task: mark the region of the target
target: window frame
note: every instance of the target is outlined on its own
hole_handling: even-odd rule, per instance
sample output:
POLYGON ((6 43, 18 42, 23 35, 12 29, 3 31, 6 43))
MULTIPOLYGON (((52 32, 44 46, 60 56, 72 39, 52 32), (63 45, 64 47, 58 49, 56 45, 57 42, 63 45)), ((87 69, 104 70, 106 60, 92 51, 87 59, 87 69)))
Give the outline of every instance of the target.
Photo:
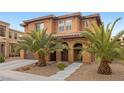
POLYGON ((58 30, 59 32, 63 32, 65 28, 65 24, 64 20, 59 20, 58 23, 58 30), (61 22, 63 23, 60 23, 61 22))
POLYGON ((36 23, 36 31, 40 31, 44 29, 45 27, 45 26, 44 22, 40 22, 42 23, 36 23), (39 24, 39 28, 38 26, 39 24), (42 24, 42 28, 41 26, 42 24))
POLYGON ((9 38, 12 38, 12 32, 10 30, 9 34, 9 38))
POLYGON ((14 33, 14 39, 18 39, 18 34, 16 33, 14 33))
POLYGON ((68 19, 66 20, 65 21, 65 27, 67 31, 71 31, 72 29, 72 19, 68 19), (67 23, 68 21, 68 25, 67 23), (69 24, 69 22, 70 22, 70 23, 69 24))
POLYGON ((0 25, 0 36, 5 37, 6 36, 5 31, 6 31, 6 27, 2 25, 0 25))
POLYGON ((85 28, 89 27, 90 23, 88 19, 87 19, 85 20, 84 21, 84 28, 85 28))

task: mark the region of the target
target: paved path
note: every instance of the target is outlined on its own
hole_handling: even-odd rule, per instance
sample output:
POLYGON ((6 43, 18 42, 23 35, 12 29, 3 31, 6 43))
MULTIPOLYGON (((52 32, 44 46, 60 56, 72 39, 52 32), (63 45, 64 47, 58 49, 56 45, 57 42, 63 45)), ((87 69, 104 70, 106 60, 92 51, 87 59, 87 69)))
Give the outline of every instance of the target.
POLYGON ((24 81, 55 81, 59 80, 57 81, 63 80, 72 74, 77 69, 81 66, 81 63, 74 63, 70 65, 66 68, 65 69, 64 71, 60 71, 56 74, 49 77, 41 76, 32 74, 26 73, 15 71, 12 70, 14 69, 28 65, 32 64, 36 62, 36 60, 28 60, 24 59, 26 60, 18 60, 12 61, 5 63, 0 64, 0 81, 10 81, 8 80, 13 81, 13 80, 24 81))
POLYGON ((37 75, 25 73, 16 71, 6 70, 2 72, 0 72, 1 81, 2 80, 6 81, 7 79, 7 81, 9 80, 12 81, 10 80, 15 81, 50 81, 53 79, 50 79, 47 77, 37 75))
POLYGON ((68 77, 78 69, 81 65, 81 63, 72 63, 72 64, 68 66, 68 67, 63 70, 65 71, 60 71, 56 74, 49 77, 52 78, 53 78, 57 80, 63 80, 67 78, 68 77))
POLYGON ((41 80, 39 81, 44 80, 51 80, 46 77, 32 74, 25 73, 16 71, 13 71, 14 69, 28 65, 32 64, 36 62, 36 60, 28 60, 24 59, 26 60, 18 60, 12 61, 5 63, 0 64, 0 81, 10 81, 8 80, 12 81, 15 80, 13 81, 18 80, 18 81, 21 80, 29 81, 36 80, 34 81, 41 80))
POLYGON ((4 63, 0 64, 0 71, 3 70, 1 71, 6 70, 10 70, 14 69, 28 65, 32 64, 36 62, 36 60, 28 60, 24 59, 26 60, 17 60, 4 63))

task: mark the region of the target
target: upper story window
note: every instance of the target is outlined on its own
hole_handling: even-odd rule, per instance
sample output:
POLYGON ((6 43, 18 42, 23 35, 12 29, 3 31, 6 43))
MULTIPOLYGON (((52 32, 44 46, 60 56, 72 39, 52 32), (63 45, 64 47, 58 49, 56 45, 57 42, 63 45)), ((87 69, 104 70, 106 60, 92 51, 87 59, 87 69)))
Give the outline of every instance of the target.
POLYGON ((65 21, 66 25, 66 30, 71 30, 72 28, 72 20, 67 20, 65 21))
POLYGON ((12 32, 9 32, 9 38, 12 38, 12 32))
POLYGON ((17 33, 14 33, 14 39, 17 39, 17 33))
POLYGON ((59 31, 64 31, 64 21, 59 21, 58 26, 59 31))
POLYGON ((89 20, 85 20, 84 23, 84 28, 89 27, 90 23, 90 21, 89 20))
POLYGON ((45 29, 44 28, 44 23, 37 23, 36 25, 36 29, 37 31, 45 29))
POLYGON ((5 36, 5 27, 1 26, 0 27, 0 36, 5 36))

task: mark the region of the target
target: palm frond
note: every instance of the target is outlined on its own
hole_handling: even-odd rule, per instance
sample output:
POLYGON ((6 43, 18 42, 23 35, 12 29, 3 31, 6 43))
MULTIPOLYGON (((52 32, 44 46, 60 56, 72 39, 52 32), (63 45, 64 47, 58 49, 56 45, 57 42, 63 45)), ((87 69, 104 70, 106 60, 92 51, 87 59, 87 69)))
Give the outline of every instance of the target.
POLYGON ((111 23, 108 24, 106 28, 104 25, 104 24, 99 25, 101 26, 97 26, 97 25, 93 23, 92 26, 93 29, 89 28, 87 28, 85 32, 84 30, 81 35, 82 36, 88 39, 91 43, 90 47, 82 50, 85 51, 86 51, 92 54, 95 54, 96 60, 97 58, 100 59, 104 58, 108 60, 117 59, 117 58, 120 59, 120 58, 122 59, 124 58, 123 54, 124 56, 124 50, 121 45, 123 43, 119 41, 116 41, 124 34, 124 30, 123 30, 120 32, 111 40, 112 34, 112 32, 116 24, 121 18, 118 18, 118 19, 114 21, 111 27, 110 28, 111 23))

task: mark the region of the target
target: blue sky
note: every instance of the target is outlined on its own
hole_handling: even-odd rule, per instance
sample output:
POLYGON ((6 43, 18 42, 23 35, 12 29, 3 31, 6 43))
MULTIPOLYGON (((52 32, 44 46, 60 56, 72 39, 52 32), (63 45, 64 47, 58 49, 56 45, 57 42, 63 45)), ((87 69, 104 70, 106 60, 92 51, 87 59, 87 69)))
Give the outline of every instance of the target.
MULTIPOLYGON (((0 20, 3 21, 7 22, 11 24, 10 27, 14 29, 21 30, 19 31, 24 31, 23 27, 22 27, 18 24, 21 24, 23 20, 25 20, 38 17, 43 16, 44 16, 48 15, 53 14, 57 16, 67 14, 70 12, 0 12, 0 20)), ((102 12, 100 13, 101 17, 101 18, 105 25, 109 23, 114 21, 116 18, 121 17, 122 17, 122 20, 119 21, 114 30, 113 35, 114 35, 120 31, 124 29, 124 12, 102 12)), ((82 15, 89 15, 94 13, 96 12, 82 12, 82 15)))

